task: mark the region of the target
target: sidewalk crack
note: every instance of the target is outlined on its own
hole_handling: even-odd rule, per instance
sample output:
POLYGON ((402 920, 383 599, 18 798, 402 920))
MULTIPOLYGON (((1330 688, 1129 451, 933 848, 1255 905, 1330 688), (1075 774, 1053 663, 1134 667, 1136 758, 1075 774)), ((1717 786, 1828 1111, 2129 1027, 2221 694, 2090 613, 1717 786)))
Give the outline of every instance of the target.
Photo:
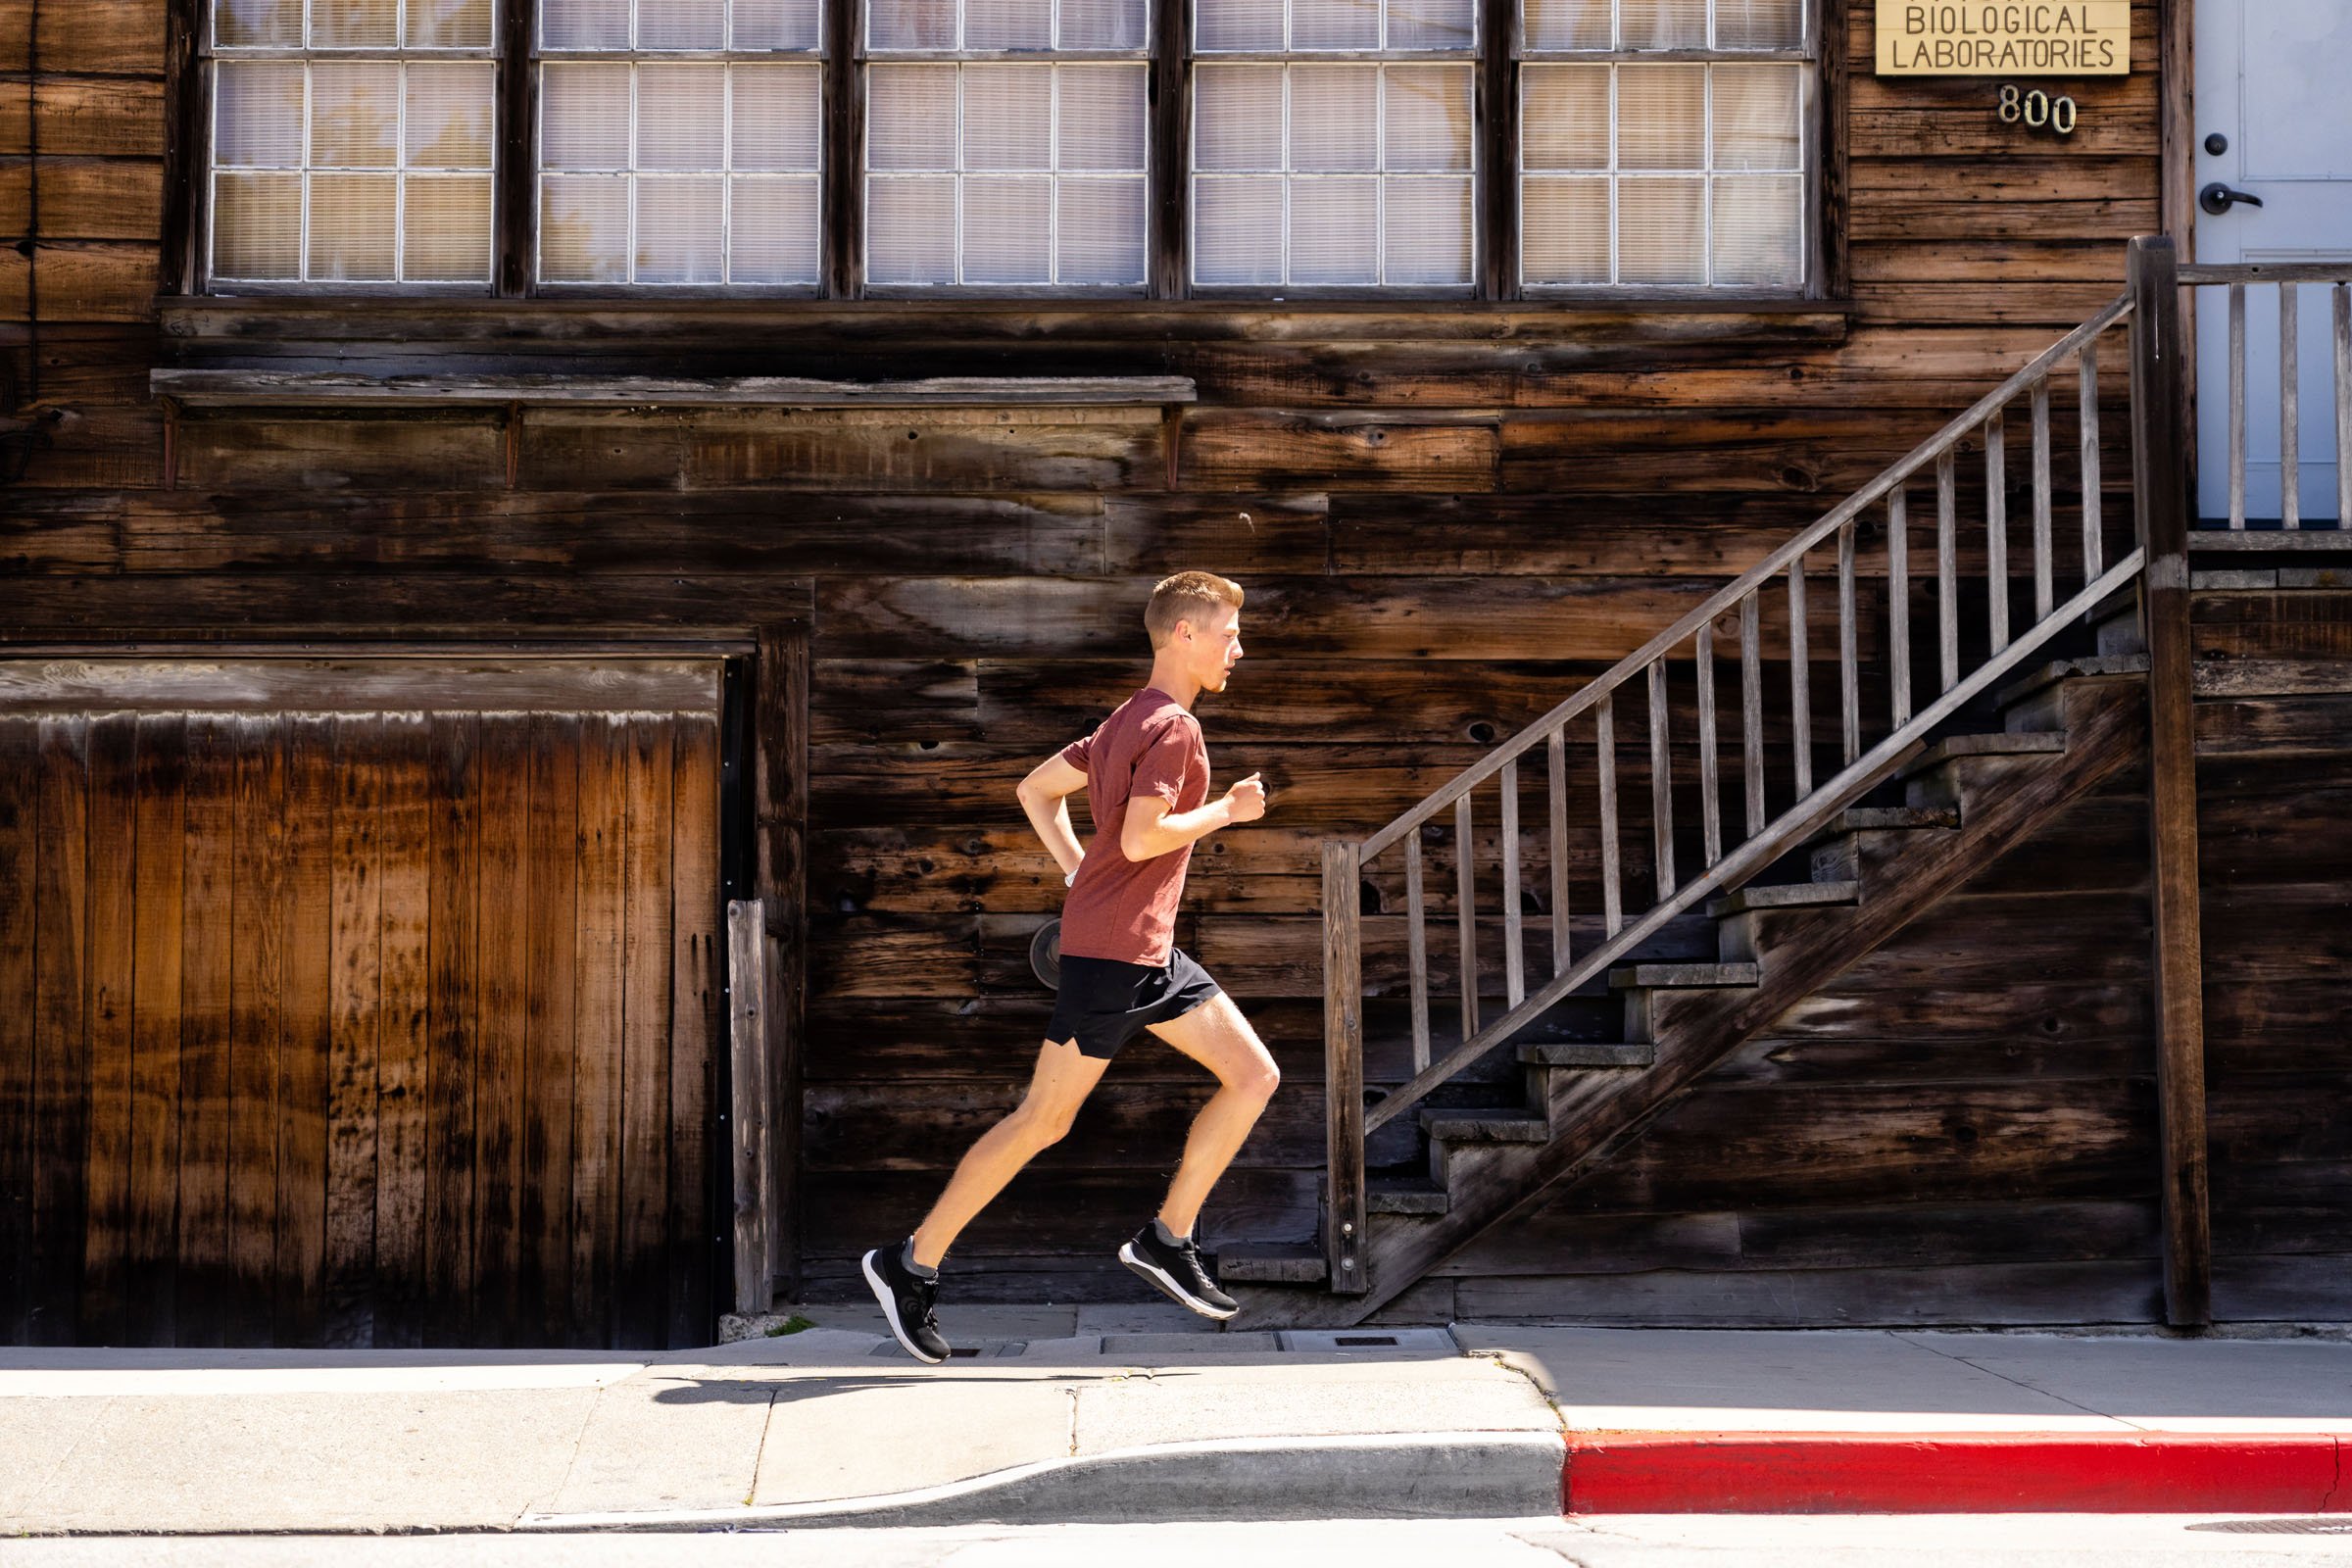
POLYGON ((1066 1390, 1069 1399, 1069 1418, 1066 1456, 1074 1459, 1078 1453, 1078 1405, 1081 1390, 1074 1386, 1066 1390))
POLYGON ((756 1504, 758 1484, 763 1463, 766 1439, 772 1427, 779 1389, 771 1387, 760 1442, 756 1450, 752 1473, 743 1500, 746 1507, 756 1504))
POLYGON ((2084 1404, 2053 1391, 2039 1388, 1977 1362, 1967 1357, 1913 1339, 1898 1332, 1889 1332, 1889 1338, 1994 1377, 2024 1391, 2057 1400, 2089 1415, 2115 1422, 2137 1431, 2151 1430, 2128 1419, 2084 1404))

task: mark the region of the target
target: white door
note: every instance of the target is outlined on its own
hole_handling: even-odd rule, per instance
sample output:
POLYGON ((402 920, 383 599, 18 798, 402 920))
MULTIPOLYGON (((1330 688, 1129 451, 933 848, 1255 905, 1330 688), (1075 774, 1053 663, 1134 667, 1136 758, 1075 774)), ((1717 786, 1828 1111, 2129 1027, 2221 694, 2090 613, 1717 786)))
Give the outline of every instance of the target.
MULTIPOLYGON (((2352 259, 2352 108, 2345 99, 2352 76, 2352 0, 2196 0, 2193 142, 2199 192, 2217 185, 2260 199, 2262 207, 2232 203, 2224 213, 2197 212, 2195 256, 2199 262, 2330 262, 2352 259)), ((2304 521, 2337 517, 2332 306, 2327 286, 2305 283, 2298 294, 2299 501, 2304 521)), ((2274 520, 2281 514, 2279 288, 2268 284, 2248 287, 2246 301, 2246 516, 2274 520)), ((2199 513, 2207 520, 2229 516, 2228 309, 2222 289, 2197 290, 2199 513)))

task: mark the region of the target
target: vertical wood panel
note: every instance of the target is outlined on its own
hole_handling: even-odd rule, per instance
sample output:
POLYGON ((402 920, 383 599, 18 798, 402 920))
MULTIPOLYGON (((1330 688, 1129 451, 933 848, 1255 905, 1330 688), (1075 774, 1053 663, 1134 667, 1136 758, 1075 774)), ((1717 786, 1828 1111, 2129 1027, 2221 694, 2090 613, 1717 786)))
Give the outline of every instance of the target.
POLYGON ((578 925, 574 1083, 571 1344, 600 1348, 610 1344, 619 1217, 622 1049, 626 736, 617 720, 591 714, 582 725, 579 787, 578 925))
POLYGON ((530 1336, 520 1327, 521 1122, 527 1042, 524 993, 528 961, 528 888, 525 862, 529 824, 528 719, 504 714, 485 717, 481 722, 478 773, 480 789, 479 952, 476 1102, 477 1343, 508 1345, 530 1336))
POLYGON ((430 733, 422 717, 386 719, 380 820, 381 924, 377 1076, 374 1344, 380 1347, 412 1347, 423 1344, 425 1286, 426 1134, 428 933, 431 887, 430 733))
POLYGON ((777 1210, 770 1225, 771 1271, 780 1290, 797 1289, 801 1233, 799 1149, 808 938, 807 894, 810 650, 805 626, 768 626, 759 632, 754 733, 755 891, 769 920, 768 975, 772 1157, 777 1177, 777 1210))
POLYGON ((425 1332, 428 1345, 459 1345, 471 1341, 474 1275, 474 1037, 476 1028, 478 857, 478 715, 434 714, 430 721, 430 876, 428 958, 428 1077, 426 1128, 425 1332))
POLYGON ((87 1196, 86 1247, 78 1317, 79 1339, 121 1345, 126 1337, 126 1271, 130 1249, 129 1196, 134 1053, 134 1019, 136 716, 123 710, 97 717, 91 725, 89 800, 90 1047, 89 1135, 84 1183, 87 1196))
POLYGON ((682 717, 676 721, 673 792, 671 949, 673 1002, 669 1026, 668 1245, 669 1317, 666 1343, 673 1348, 710 1343, 715 1331, 712 1295, 714 1227, 710 1206, 713 1151, 709 1133, 714 1090, 719 1000, 718 728, 715 718, 682 717))
POLYGON ((228 1200, 230 972, 232 942, 230 899, 236 827, 234 806, 237 761, 230 719, 205 714, 189 718, 187 729, 185 839, 182 880, 178 1248, 174 1315, 174 1340, 183 1347, 223 1345, 229 1239, 228 1200))
POLYGON ((523 1301, 537 1311, 533 1337, 545 1345, 569 1343, 572 1267, 572 1172, 575 1038, 575 885, 580 843, 577 809, 581 721, 576 715, 533 714, 529 741, 528 965, 526 992, 528 1085, 524 1131, 522 1224, 527 1237, 521 1257, 523 1301))
POLYGON ((33 910, 38 840, 37 726, 29 721, 0 719, 0 907, 10 912, 0 923, 0 1331, 12 1344, 24 1341, 29 1309, 27 1267, 31 1227, 33 1079, 35 1061, 33 910))
POLYGON ((28 1338, 34 1344, 71 1344, 75 1336, 85 1227, 84 1166, 88 1132, 88 798, 89 723, 83 718, 58 718, 40 722, 38 855, 34 905, 35 1016, 31 1320, 28 1338))
POLYGON ((327 1188, 322 1284, 324 1344, 365 1348, 374 1342, 374 1261, 377 1200, 378 1026, 384 1000, 381 983, 384 907, 380 853, 384 738, 380 723, 362 717, 334 720, 330 754, 336 794, 330 839, 331 1009, 328 1079, 327 1188))
POLYGON ((335 1023, 332 963, 335 798, 331 719, 302 714, 289 722, 287 760, 285 1008, 278 1070, 277 1245, 272 1300, 275 1344, 312 1347, 322 1343, 330 1062, 335 1023))
POLYGON ((276 1257, 276 1157, 278 1134, 278 1061, 284 1030, 288 914, 286 906, 286 720, 241 716, 231 722, 236 754, 235 831, 230 906, 233 944, 230 1037, 228 1043, 230 1260, 233 1278, 224 1332, 230 1344, 266 1343, 270 1330, 272 1274, 276 1257))
POLYGON ((620 1174, 621 1205, 614 1331, 618 1345, 661 1344, 665 1331, 664 1236, 669 1205, 667 1155, 671 1011, 670 885, 674 769, 672 722, 641 715, 631 719, 626 732, 627 829, 622 960, 624 965, 620 1174))
POLYGON ((136 755, 134 1048, 129 1201, 130 1256, 125 1275, 127 1343, 167 1346, 174 1341, 175 1237, 179 1192, 181 1042, 182 881, 186 849, 186 720, 176 714, 154 714, 137 720, 136 755))

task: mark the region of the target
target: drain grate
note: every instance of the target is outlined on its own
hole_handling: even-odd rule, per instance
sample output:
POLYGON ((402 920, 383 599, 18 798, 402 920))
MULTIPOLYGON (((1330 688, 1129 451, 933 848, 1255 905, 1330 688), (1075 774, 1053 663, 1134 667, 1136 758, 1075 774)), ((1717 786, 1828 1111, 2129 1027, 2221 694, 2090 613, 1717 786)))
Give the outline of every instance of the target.
POLYGON ((2338 1536, 2352 1536, 2352 1515, 2309 1518, 2275 1518, 2216 1521, 2193 1524, 2185 1527, 2188 1531, 2212 1533, 2338 1536))
POLYGON ((1397 1338, 1391 1335, 1373 1335, 1351 1336, 1335 1336, 1334 1345, 1343 1348, 1373 1347, 1396 1348, 1398 1344, 1397 1338))

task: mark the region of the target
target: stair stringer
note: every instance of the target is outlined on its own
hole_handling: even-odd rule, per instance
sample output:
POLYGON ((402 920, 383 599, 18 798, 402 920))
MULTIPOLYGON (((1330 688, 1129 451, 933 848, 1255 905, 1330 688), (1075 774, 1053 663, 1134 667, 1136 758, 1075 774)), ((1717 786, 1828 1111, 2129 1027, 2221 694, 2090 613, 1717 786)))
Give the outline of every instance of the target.
POLYGON ((1373 1216, 1364 1241, 1370 1290, 1354 1296, 1300 1292, 1257 1295, 1239 1326, 1344 1327, 1357 1325, 1490 1229, 1537 1207, 1553 1187, 1598 1168, 1705 1073, 1787 1011, 1888 941, 2119 769, 2145 756, 2145 685, 2134 677, 2071 678, 2063 695, 2064 752, 1957 758, 1944 764, 1962 820, 1957 830, 1865 835, 1861 868, 1863 895, 1856 905, 1776 910, 1772 943, 1757 985, 1684 991, 1650 998, 1655 1063, 1645 1070, 1584 1073, 1550 1096, 1551 1137, 1544 1145, 1459 1161, 1447 1178, 1447 1211, 1437 1217, 1373 1216))

